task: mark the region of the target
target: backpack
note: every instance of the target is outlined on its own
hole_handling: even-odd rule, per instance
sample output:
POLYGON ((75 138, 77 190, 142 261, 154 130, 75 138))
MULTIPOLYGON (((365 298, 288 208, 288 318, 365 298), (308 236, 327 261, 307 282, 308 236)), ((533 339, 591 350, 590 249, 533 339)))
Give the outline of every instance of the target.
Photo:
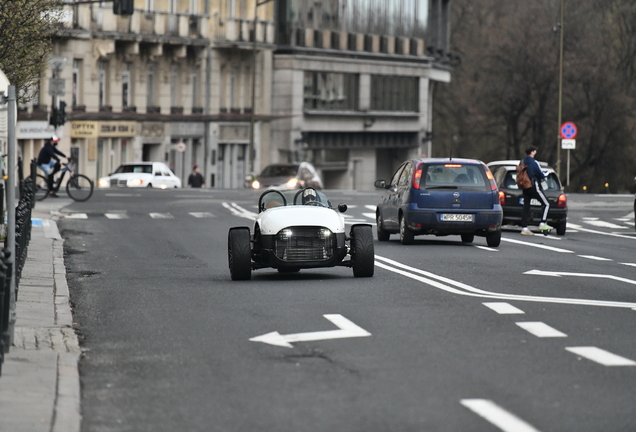
POLYGON ((527 166, 522 161, 516 168, 517 174, 516 179, 516 183, 520 189, 527 189, 531 187, 533 183, 529 176, 527 172, 527 166))

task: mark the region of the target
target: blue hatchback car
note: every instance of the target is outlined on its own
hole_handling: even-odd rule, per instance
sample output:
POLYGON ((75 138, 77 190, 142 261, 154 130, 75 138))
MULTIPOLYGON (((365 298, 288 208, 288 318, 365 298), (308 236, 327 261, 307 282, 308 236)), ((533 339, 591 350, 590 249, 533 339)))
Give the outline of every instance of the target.
POLYGON ((377 180, 374 187, 388 190, 378 202, 376 211, 377 233, 378 241, 388 241, 391 233, 399 233, 401 244, 412 244, 415 236, 429 234, 439 236, 460 235, 463 243, 472 243, 475 235, 485 237, 489 247, 498 247, 501 240, 501 229, 503 214, 499 199, 497 186, 490 170, 483 162, 473 159, 423 158, 407 160, 401 164, 388 183, 384 180, 377 180))

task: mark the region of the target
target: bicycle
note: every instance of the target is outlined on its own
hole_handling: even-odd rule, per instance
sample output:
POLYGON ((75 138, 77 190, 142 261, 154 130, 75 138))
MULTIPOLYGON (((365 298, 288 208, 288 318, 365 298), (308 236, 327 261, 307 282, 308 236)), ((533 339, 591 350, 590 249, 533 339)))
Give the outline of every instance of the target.
MULTIPOLYGON (((70 157, 67 164, 62 164, 62 168, 59 172, 57 180, 54 180, 52 193, 57 193, 67 172, 70 173, 70 177, 66 184, 66 191, 69 197, 74 200, 80 202, 88 200, 92 195, 94 187, 93 183, 86 175, 75 173, 76 164, 70 157)), ((41 201, 47 198, 50 194, 47 178, 39 173, 36 177, 36 190, 35 195, 37 201, 41 201)))

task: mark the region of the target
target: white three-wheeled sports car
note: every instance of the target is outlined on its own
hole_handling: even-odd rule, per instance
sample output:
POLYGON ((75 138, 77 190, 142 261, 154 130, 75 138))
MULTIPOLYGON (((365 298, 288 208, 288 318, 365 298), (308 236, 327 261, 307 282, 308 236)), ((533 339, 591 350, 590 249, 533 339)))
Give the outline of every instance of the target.
POLYGON ((281 272, 291 273, 304 269, 340 266, 352 267, 354 277, 371 277, 374 273, 374 248, 372 228, 370 224, 354 224, 347 234, 343 214, 347 209, 346 204, 339 204, 337 210, 333 208, 324 193, 313 188, 286 191, 272 190, 265 191, 259 198, 258 207, 259 212, 254 224, 252 234, 249 227, 235 227, 230 229, 228 235, 228 260, 232 280, 250 280, 251 271, 264 268, 274 268, 281 272))

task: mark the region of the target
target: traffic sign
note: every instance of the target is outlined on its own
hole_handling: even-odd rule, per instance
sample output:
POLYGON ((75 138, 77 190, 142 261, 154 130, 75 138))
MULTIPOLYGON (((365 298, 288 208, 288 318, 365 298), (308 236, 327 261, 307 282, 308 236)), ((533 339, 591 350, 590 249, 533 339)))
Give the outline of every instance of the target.
POLYGON ((574 139, 562 139, 561 142, 561 148, 564 149, 569 149, 567 150, 575 149, 576 145, 576 140, 574 139))
POLYGON ((576 126, 573 122, 566 122, 561 125, 560 133, 561 131, 561 138, 566 139, 572 139, 576 138, 578 131, 577 127, 576 126))
POLYGON ((180 152, 185 152, 186 148, 186 144, 182 141, 181 141, 176 144, 176 150, 180 152))

